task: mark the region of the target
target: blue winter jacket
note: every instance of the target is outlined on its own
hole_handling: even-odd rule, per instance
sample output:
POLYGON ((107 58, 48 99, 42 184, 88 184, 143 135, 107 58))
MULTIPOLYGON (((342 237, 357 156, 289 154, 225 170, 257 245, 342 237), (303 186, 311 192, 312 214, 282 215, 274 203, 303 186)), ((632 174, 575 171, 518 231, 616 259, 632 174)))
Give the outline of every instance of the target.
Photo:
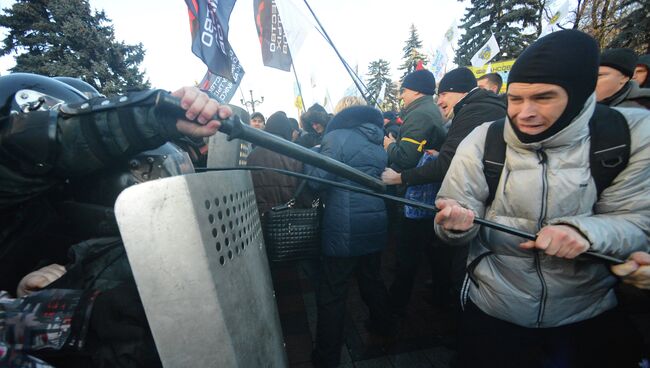
MULTIPOLYGON (((322 251, 325 256, 342 257, 357 256, 381 251, 386 246, 387 218, 385 204, 382 199, 310 182, 310 186, 318 192, 325 206, 322 225, 322 251)), ((344 163, 374 177, 379 178, 387 164, 388 158, 383 146, 383 117, 378 110, 365 106, 354 106, 341 111, 329 122, 321 144, 320 153, 344 163)), ((359 186, 355 183, 315 167, 305 166, 305 172, 314 176, 347 184, 359 186)))

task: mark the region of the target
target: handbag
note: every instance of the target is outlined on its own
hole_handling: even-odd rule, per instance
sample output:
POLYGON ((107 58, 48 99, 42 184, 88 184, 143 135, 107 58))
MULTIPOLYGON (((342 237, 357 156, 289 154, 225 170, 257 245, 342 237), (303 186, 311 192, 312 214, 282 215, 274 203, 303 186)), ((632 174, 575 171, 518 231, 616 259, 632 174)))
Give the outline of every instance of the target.
POLYGON ((262 219, 261 223, 269 261, 274 262, 283 262, 319 258, 321 245, 321 226, 320 226, 322 206, 318 198, 314 199, 310 208, 295 208, 296 200, 307 181, 303 181, 293 196, 287 203, 274 207, 262 214, 262 219))
MULTIPOLYGON (((410 186, 406 189, 405 198, 411 200, 431 205, 434 205, 437 194, 441 186, 440 182, 410 186)), ((433 218, 435 215, 434 211, 405 205, 404 207, 405 217, 411 219, 418 219, 433 218)), ((420 159, 416 167, 421 167, 428 161, 437 159, 438 157, 425 152, 420 159)))

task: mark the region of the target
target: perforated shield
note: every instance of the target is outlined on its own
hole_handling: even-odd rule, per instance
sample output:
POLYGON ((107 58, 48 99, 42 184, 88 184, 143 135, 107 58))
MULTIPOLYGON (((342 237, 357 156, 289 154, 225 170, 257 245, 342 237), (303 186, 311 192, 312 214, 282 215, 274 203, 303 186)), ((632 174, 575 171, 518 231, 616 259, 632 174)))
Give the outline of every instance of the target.
POLYGON ((162 179, 130 187, 119 196, 115 206, 117 219, 138 288, 160 356, 165 367, 283 367, 287 365, 277 311, 250 175, 242 171, 195 174, 162 179))

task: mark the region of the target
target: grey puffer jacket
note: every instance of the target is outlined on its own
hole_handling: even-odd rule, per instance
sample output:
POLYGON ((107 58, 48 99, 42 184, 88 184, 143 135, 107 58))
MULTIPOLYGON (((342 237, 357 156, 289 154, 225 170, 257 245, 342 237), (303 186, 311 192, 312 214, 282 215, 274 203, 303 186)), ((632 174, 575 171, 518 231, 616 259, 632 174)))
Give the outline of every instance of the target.
MULTIPOLYGON (((450 198, 475 211, 478 216, 531 233, 537 233, 543 225, 568 224, 582 232, 591 244, 591 250, 625 259, 632 251, 649 250, 650 218, 650 113, 640 109, 618 109, 626 118, 631 130, 631 153, 628 165, 602 193, 598 202, 596 189, 589 167, 589 120, 594 110, 596 98, 592 95, 579 115, 566 128, 544 141, 528 144, 520 142, 509 123, 505 124, 504 136, 507 146, 505 165, 493 202, 486 208, 485 203, 488 193, 482 162, 485 138, 490 122, 479 126, 460 144, 438 196, 450 198)), ((519 248, 524 239, 485 227, 475 226, 467 232, 453 233, 436 226, 436 233, 451 244, 471 242, 468 260, 474 281, 465 283, 463 291, 482 311, 494 317, 527 327, 553 327, 573 323, 594 317, 616 306, 617 301, 612 288, 616 281, 605 264, 589 261, 567 260, 519 248)))
POLYGON ((613 107, 620 107, 641 108, 650 109, 650 88, 641 88, 635 80, 630 80, 616 93, 612 96, 600 102, 601 103, 613 107))

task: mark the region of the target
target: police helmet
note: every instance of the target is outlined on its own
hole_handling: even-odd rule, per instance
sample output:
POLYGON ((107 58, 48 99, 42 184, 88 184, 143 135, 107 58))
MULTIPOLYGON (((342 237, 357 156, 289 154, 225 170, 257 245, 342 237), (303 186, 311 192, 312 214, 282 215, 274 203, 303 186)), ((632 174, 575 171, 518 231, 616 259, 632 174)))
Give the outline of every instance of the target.
POLYGON ((97 89, 90 84, 79 78, 68 77, 64 76, 58 76, 53 78, 55 79, 69 85, 77 90, 81 92, 89 99, 100 97, 106 97, 100 93, 97 89))
POLYGON ((14 113, 56 109, 63 103, 73 103, 86 101, 88 99, 83 93, 67 84, 52 78, 40 75, 28 73, 15 73, 0 77, 0 119, 14 113))

